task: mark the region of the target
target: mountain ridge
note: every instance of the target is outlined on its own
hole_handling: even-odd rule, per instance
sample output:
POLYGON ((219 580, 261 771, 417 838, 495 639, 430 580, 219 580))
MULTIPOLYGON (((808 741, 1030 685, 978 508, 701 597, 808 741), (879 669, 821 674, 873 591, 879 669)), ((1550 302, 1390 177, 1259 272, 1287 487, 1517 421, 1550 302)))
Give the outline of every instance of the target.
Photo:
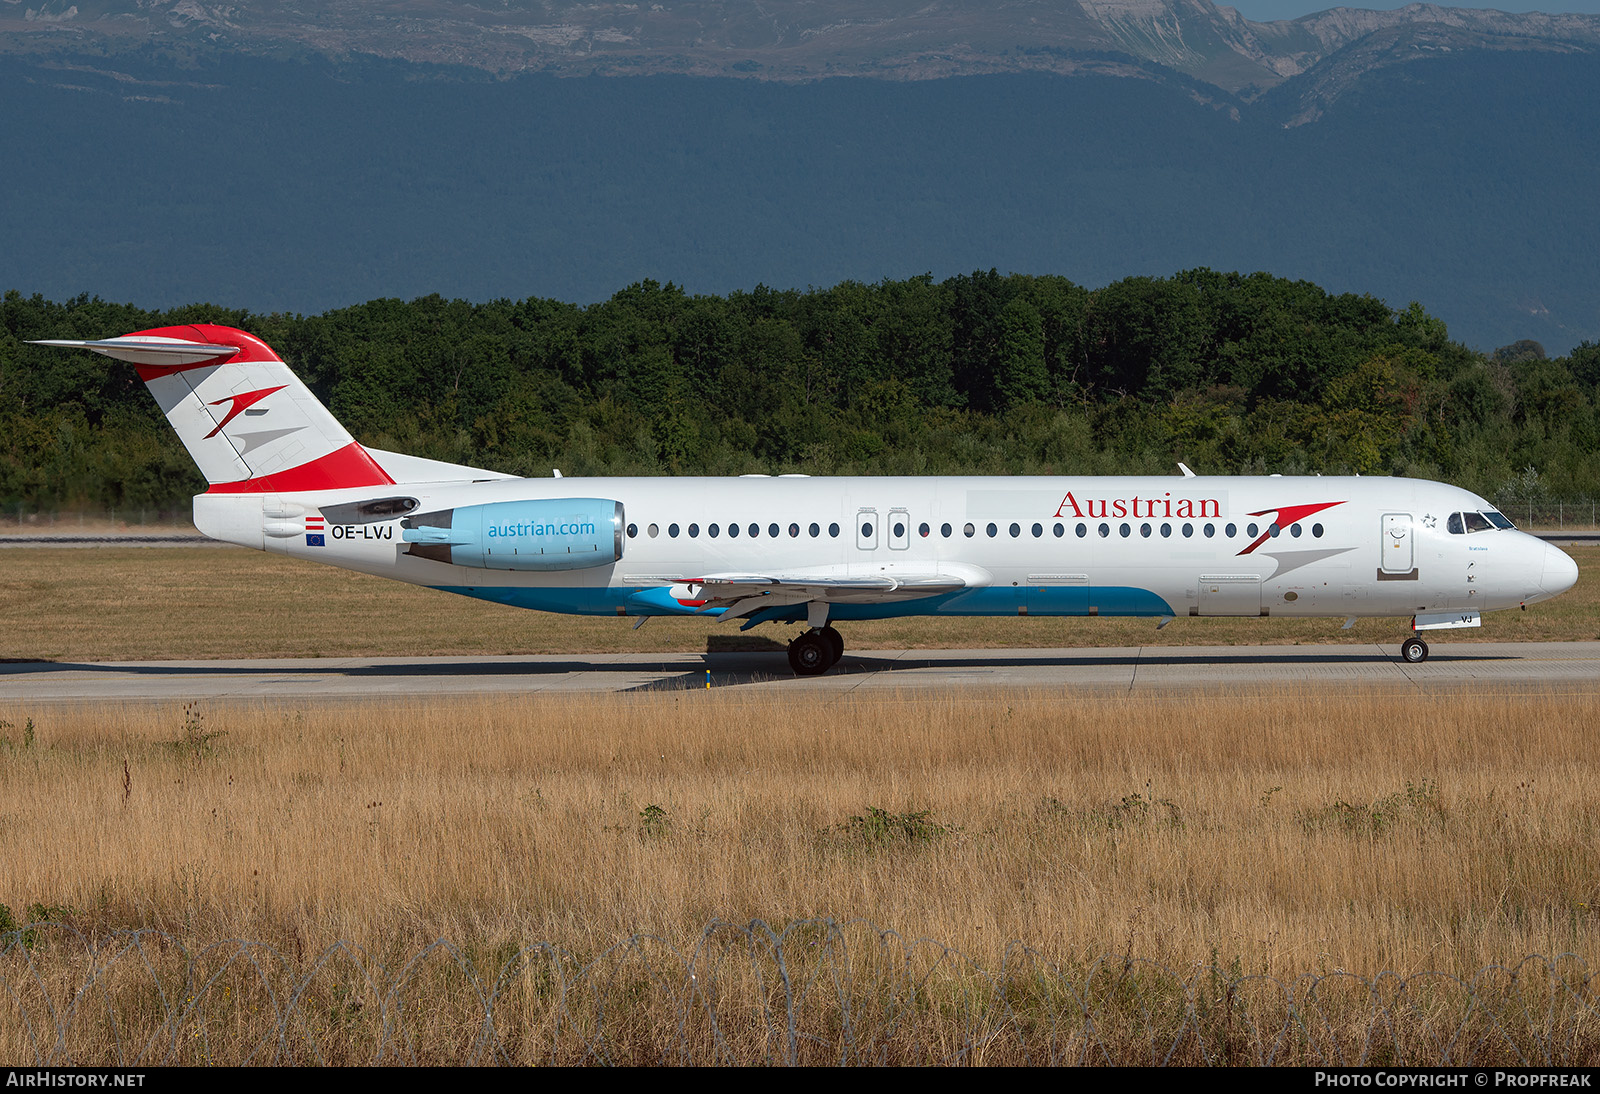
POLYGON ((0 36, 0 144, 10 150, 7 203, 0 203, 0 285, 69 296, 84 289, 163 302, 225 297, 261 308, 315 310, 373 295, 445 293, 482 299, 514 292, 593 302, 644 276, 710 291, 985 268, 1067 275, 1084 285, 1196 267, 1260 270, 1426 304, 1471 343, 1490 347, 1529 337, 1561 346, 1600 336, 1600 227, 1593 214, 1593 178, 1600 165, 1598 16, 1518 16, 1420 4, 1392 13, 1339 8, 1280 23, 1254 23, 1208 0, 883 0, 845 12, 839 0, 772 0, 767 23, 707 21, 730 6, 721 0, 641 5, 380 0, 362 13, 350 0, 303 0, 208 7, 184 0, 0 0, 0 36), (500 71, 482 47, 512 24, 524 31, 500 71), (179 262, 150 262, 153 241, 189 239, 179 262), (195 170, 195 145, 231 153, 214 170, 195 170), (249 244, 249 264, 211 235, 249 244))
POLYGON ((519 74, 720 76, 793 82, 843 77, 909 80, 1030 72, 1109 75, 1191 83, 1193 95, 1222 105, 1255 99, 1291 80, 1306 85, 1288 124, 1313 120, 1359 77, 1377 68, 1464 50, 1600 51, 1600 15, 1513 13, 1416 3, 1390 12, 1338 7, 1287 21, 1256 22, 1210 0, 930 0, 771 0, 759 6, 735 0, 660 0, 648 3, 505 0, 498 4, 447 0, 250 0, 244 3, 150 0, 0 0, 0 53, 93 52, 113 58, 121 51, 152 48, 195 56, 233 51, 262 56, 376 57, 505 77, 519 74))

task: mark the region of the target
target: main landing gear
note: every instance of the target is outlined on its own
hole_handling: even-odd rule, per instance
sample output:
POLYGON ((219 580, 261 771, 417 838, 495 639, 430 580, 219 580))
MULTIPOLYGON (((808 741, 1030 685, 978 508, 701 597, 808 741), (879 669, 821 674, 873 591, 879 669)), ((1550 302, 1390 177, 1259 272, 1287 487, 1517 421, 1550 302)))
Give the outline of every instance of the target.
POLYGON ((1422 638, 1414 636, 1402 642, 1401 651, 1401 656, 1406 663, 1419 664, 1427 660, 1429 653, 1429 648, 1427 644, 1422 638))
POLYGON ((788 647, 788 658, 794 673, 803 676, 820 675, 842 658, 844 647, 842 636, 830 625, 808 630, 793 640, 788 647))

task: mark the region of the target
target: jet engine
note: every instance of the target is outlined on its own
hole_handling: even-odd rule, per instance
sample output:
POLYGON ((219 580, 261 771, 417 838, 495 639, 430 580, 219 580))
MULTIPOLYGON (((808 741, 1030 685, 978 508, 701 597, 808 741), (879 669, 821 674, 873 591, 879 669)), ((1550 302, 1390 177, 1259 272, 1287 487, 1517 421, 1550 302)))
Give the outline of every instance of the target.
POLYGON ((409 544, 407 554, 456 565, 499 570, 549 571, 581 569, 613 564, 623 557, 625 519, 622 502, 591 498, 563 498, 539 500, 498 502, 410 515, 401 520, 401 540, 409 544))

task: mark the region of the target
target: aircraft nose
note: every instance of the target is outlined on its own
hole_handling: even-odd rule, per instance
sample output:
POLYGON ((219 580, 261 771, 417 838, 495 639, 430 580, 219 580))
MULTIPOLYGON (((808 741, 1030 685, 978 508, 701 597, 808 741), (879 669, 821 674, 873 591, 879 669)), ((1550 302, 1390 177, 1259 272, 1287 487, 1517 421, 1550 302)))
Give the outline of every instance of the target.
POLYGON ((1578 569, 1574 560, 1564 552, 1552 546, 1546 545, 1545 550, 1543 571, 1540 586, 1547 594, 1555 595, 1570 589, 1576 582, 1578 575, 1578 569))

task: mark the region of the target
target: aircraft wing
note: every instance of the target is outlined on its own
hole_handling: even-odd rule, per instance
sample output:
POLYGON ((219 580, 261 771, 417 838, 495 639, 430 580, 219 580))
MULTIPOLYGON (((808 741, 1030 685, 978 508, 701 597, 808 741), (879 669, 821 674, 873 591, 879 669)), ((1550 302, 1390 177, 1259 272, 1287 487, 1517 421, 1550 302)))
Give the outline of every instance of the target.
POLYGON ((700 611, 723 609, 722 619, 739 618, 767 608, 812 602, 868 604, 897 602, 957 592, 970 586, 969 580, 959 575, 934 573, 898 573, 893 575, 845 576, 806 574, 713 574, 672 585, 672 596, 681 602, 696 605, 700 611))

